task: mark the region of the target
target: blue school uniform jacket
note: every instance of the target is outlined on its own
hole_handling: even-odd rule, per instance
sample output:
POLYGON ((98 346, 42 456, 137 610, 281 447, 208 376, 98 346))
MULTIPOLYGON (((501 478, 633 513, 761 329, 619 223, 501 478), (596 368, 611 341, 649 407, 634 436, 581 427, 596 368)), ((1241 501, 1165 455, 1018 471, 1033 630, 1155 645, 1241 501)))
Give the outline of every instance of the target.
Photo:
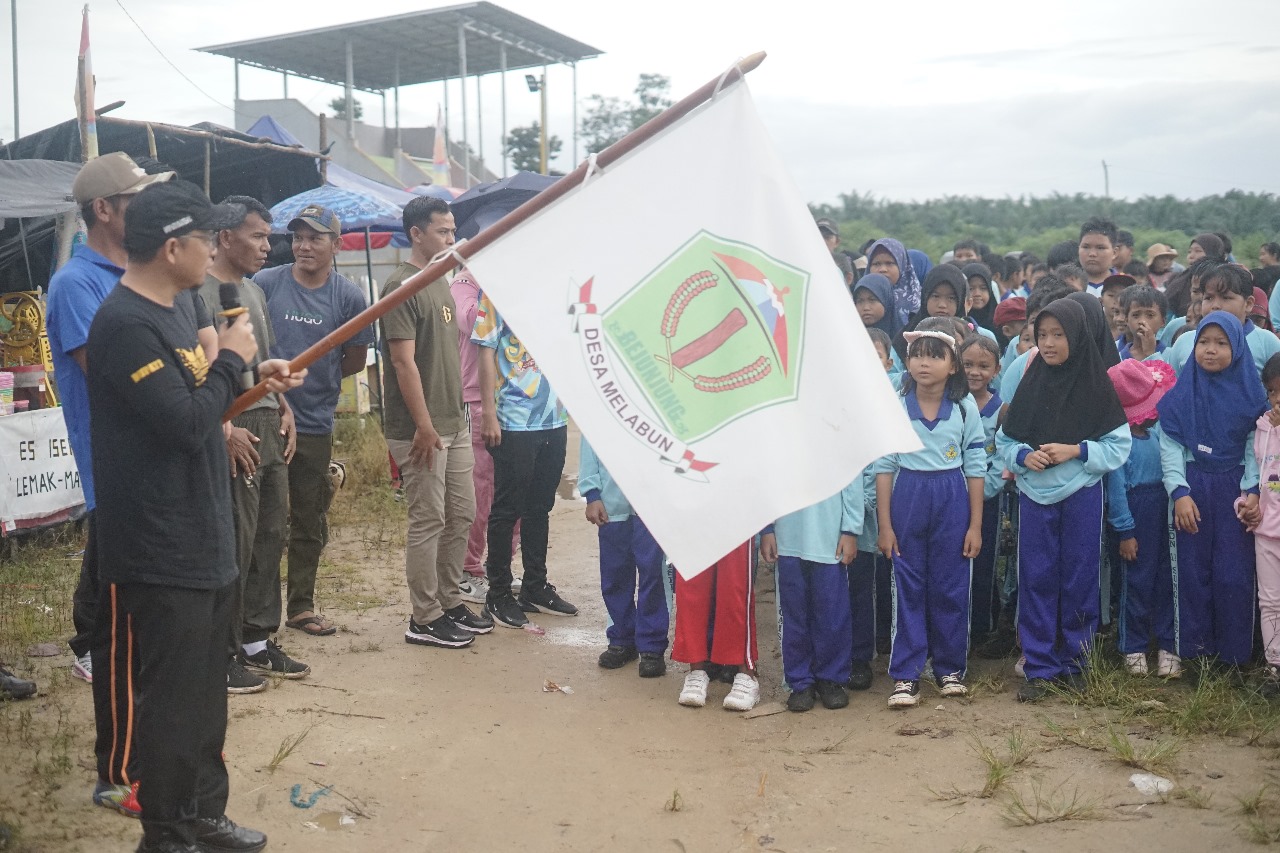
POLYGON ((1020 492, 1038 504, 1051 505, 1062 501, 1081 489, 1096 484, 1109 472, 1122 466, 1130 453, 1132 439, 1129 426, 1126 422, 1097 441, 1081 442, 1081 456, 1041 471, 1034 471, 1024 465, 1023 461, 1032 448, 1007 436, 1002 429, 997 433, 997 449, 1006 467, 1016 475, 1016 483, 1020 492))
POLYGON ((986 468, 984 478, 984 500, 989 500, 998 495, 1004 486, 1003 472, 1004 466, 997 454, 995 440, 1000 412, 1004 402, 999 394, 993 392, 992 397, 979 412, 982 421, 984 433, 984 450, 986 457, 986 468))
POLYGON ((858 551, 878 554, 878 528, 876 478, 875 465, 866 466, 861 476, 864 505, 864 517, 862 530, 858 535, 858 551))
POLYGON ((773 525, 772 530, 776 537, 779 555, 797 558, 821 564, 837 564, 836 552, 841 534, 858 536, 863 529, 864 503, 863 478, 861 474, 840 492, 822 501, 782 517, 773 525))
POLYGON ((588 503, 598 500, 603 501, 610 522, 625 521, 635 513, 627 499, 584 437, 580 440, 580 454, 578 488, 588 503))
POLYGON ((985 442, 982 419, 972 396, 966 395, 958 404, 944 397, 935 421, 925 421, 914 391, 902 397, 902 402, 917 436, 924 447, 920 451, 885 455, 874 464, 876 473, 896 473, 901 469, 920 471, 935 471, 962 469, 965 478, 983 478, 986 471, 985 442))
MULTIPOLYGON (((1150 431, 1159 441, 1163 483, 1172 501, 1191 494, 1186 476, 1186 465, 1193 457, 1192 452, 1163 432, 1158 424, 1150 431)), ((1251 431, 1247 438, 1242 462, 1244 469, 1240 484, 1241 492, 1259 492, 1259 477, 1257 460, 1253 451, 1255 432, 1251 431)))
MULTIPOLYGON (((1257 327, 1250 321, 1246 321, 1244 325, 1246 336, 1245 340, 1260 375, 1263 367, 1271 356, 1280 352, 1280 339, 1273 333, 1257 327)), ((1189 332, 1177 340, 1172 346, 1160 354, 1167 363, 1174 367, 1176 374, 1180 375, 1188 359, 1193 356, 1196 333, 1189 332)))
POLYGON ((1136 524, 1129 509, 1126 490, 1145 485, 1161 484, 1163 479, 1160 436, 1153 428, 1144 436, 1132 435, 1131 451, 1124 465, 1106 474, 1106 492, 1108 503, 1108 521, 1119 534, 1133 533, 1136 524))

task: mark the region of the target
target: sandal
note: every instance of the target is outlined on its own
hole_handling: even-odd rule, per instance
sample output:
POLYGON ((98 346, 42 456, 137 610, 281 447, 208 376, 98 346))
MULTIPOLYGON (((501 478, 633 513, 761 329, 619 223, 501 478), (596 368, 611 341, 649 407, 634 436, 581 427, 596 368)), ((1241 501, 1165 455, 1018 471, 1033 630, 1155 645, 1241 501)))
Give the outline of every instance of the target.
POLYGON ((304 617, 286 620, 286 627, 304 632, 313 636, 328 636, 336 633, 336 627, 328 623, 320 616, 313 615, 304 617))

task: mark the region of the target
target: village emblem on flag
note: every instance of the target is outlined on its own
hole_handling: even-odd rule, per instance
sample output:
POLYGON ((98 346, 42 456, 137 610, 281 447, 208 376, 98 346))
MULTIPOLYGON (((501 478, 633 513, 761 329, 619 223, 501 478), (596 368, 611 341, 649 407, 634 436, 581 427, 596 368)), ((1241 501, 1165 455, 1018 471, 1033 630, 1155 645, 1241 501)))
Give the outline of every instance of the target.
POLYGON ((660 420, 682 443, 703 438, 749 412, 796 398, 803 333, 804 304, 809 275, 752 247, 700 232, 603 313, 605 338, 660 420))
POLYGON ((809 274, 748 245, 703 232, 698 233, 642 280, 607 307, 593 303, 594 278, 572 288, 569 311, 592 382, 616 418, 636 439, 649 446, 681 475, 703 478, 716 463, 697 458, 690 445, 749 413, 796 398, 804 329, 804 312, 809 274))

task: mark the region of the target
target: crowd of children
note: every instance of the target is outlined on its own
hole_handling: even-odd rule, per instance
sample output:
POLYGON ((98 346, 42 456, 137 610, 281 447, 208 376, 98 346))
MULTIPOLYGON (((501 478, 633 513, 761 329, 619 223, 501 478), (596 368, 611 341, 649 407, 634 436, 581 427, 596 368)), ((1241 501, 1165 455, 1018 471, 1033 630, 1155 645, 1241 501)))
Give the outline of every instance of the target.
MULTIPOLYGON (((1054 246, 1047 265, 1023 252, 996 257, 977 241, 963 240, 937 264, 891 237, 868 242, 850 289, 855 308, 923 449, 880 458, 825 501, 783 517, 691 582, 676 578, 674 660, 689 663, 680 704, 702 707, 713 679, 733 682, 723 706, 746 711, 758 701, 753 585, 756 555, 775 566, 783 671, 791 711, 845 707, 851 691, 870 687, 874 656, 887 653, 891 708, 916 706, 927 678, 942 696, 964 696, 970 657, 1018 656, 1019 701, 1037 701, 1054 690, 1080 690, 1099 641, 1110 636, 1132 675, 1181 678, 1185 667, 1242 674, 1251 661, 1263 662, 1260 692, 1280 698, 1280 340, 1273 331, 1270 296, 1232 256, 1228 235, 1201 233, 1189 243, 1185 269, 1167 244, 1150 246, 1146 264, 1132 260, 1132 237, 1104 218, 1085 222, 1078 242, 1054 246)), ((611 623, 600 666, 614 669, 640 656, 642 676, 661 674, 670 600, 662 589, 662 556, 584 441, 582 467, 588 519, 600 526, 602 588, 611 623)))

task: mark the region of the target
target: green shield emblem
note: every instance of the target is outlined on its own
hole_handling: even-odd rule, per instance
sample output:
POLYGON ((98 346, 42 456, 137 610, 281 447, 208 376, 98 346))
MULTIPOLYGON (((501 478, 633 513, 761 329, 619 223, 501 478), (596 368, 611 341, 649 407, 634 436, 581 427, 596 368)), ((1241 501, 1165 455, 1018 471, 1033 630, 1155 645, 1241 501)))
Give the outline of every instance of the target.
POLYGON ((603 313, 604 337, 667 430, 685 443, 710 435, 743 415, 796 397, 804 330, 804 310, 810 274, 747 245, 701 231, 603 313))

